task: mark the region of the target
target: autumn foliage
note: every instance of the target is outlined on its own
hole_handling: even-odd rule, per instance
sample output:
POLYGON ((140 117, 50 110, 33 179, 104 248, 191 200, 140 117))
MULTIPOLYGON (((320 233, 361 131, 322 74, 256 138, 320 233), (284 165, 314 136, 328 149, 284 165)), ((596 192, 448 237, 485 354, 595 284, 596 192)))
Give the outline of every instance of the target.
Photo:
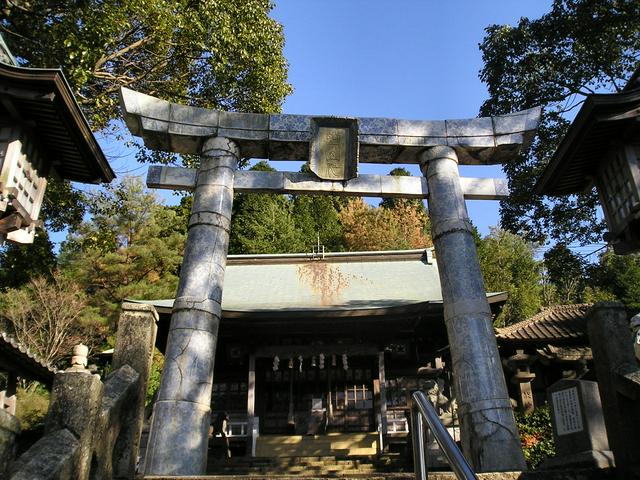
POLYGON ((375 208, 368 205, 360 197, 348 201, 339 213, 340 221, 343 227, 345 243, 348 251, 370 251, 423 248, 432 246, 432 241, 429 233, 430 229, 429 219, 421 202, 406 200, 398 200, 389 208, 381 207, 375 208))

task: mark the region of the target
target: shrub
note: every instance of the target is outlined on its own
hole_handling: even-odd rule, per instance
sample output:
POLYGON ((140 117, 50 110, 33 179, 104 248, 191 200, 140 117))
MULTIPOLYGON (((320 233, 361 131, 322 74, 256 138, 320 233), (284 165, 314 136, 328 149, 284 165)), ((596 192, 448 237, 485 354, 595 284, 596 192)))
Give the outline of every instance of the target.
POLYGON ((545 459, 555 455, 555 447, 549 405, 545 405, 528 414, 516 413, 516 420, 519 430, 525 459, 529 468, 537 468, 545 459))

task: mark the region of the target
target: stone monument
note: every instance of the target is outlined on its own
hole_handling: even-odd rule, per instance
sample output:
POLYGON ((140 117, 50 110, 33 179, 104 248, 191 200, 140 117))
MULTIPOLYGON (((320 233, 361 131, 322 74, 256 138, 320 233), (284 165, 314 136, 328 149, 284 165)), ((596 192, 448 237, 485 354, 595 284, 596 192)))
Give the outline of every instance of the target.
POLYGON ((550 405, 557 456, 546 461, 542 467, 585 467, 608 468, 614 466, 613 455, 609 447, 597 383, 592 381, 563 379, 553 384, 547 391, 550 405))

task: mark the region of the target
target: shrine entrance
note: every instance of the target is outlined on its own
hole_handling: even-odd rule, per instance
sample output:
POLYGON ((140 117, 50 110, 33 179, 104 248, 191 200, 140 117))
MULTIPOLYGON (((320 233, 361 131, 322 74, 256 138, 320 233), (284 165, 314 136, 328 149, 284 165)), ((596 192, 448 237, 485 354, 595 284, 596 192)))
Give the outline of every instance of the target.
POLYGON ((274 371, 268 359, 257 364, 256 401, 256 413, 260 419, 260 432, 265 435, 274 434, 321 435, 328 433, 363 432, 375 431, 373 358, 352 358, 349 367, 345 370, 341 364, 332 366, 331 358, 328 365, 322 369, 312 364, 299 368, 299 361, 294 359, 292 368, 288 368, 289 359, 285 361, 284 369, 274 371))
MULTIPOLYGON (((540 117, 539 108, 502 116, 464 120, 418 121, 377 118, 345 118, 224 112, 174 104, 123 88, 121 92, 125 122, 134 135, 142 136, 148 148, 201 156, 198 170, 155 166, 149 170, 147 182, 150 187, 189 190, 195 192, 177 295, 175 299, 159 395, 154 410, 145 469, 146 475, 197 475, 205 472, 211 395, 234 192, 305 193, 427 199, 441 286, 464 454, 478 472, 522 470, 525 465, 491 323, 491 312, 484 288, 465 199, 498 199, 507 196, 506 182, 496 179, 460 178, 458 164, 483 165, 505 163, 531 141, 540 117), (274 160, 308 160, 311 173, 237 171, 240 158, 264 158, 274 160), (425 178, 358 175, 358 163, 419 164, 425 178)), ((299 403, 304 410, 317 392, 309 380, 300 381, 299 403)), ((296 399, 287 419, 295 424, 296 399)), ((349 412, 348 403, 349 388, 345 386, 345 412, 349 412)), ((254 363, 248 383, 256 383, 254 363)), ((382 435, 386 434, 386 419, 382 418, 382 435)), ((328 400, 325 409, 334 408, 328 400)), ((353 423, 362 427, 364 420, 353 423)), ((381 380, 381 397, 385 387, 381 380)))

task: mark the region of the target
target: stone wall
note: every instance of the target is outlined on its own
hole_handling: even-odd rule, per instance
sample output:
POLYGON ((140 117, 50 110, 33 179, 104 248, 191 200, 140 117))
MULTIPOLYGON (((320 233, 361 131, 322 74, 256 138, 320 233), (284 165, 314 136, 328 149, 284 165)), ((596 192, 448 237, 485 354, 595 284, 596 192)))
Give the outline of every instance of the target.
POLYGON ((13 480, 94 480, 118 478, 133 478, 144 411, 144 401, 155 338, 157 314, 153 308, 134 304, 124 304, 119 323, 119 328, 114 355, 115 370, 104 381, 84 368, 87 360, 74 352, 72 368, 57 374, 54 380, 50 405, 45 424, 45 435, 10 466, 8 479, 13 480))
POLYGON ((16 442, 16 438, 20 431, 20 424, 17 418, 3 409, 0 409, 0 478, 4 475, 15 456, 16 442))

